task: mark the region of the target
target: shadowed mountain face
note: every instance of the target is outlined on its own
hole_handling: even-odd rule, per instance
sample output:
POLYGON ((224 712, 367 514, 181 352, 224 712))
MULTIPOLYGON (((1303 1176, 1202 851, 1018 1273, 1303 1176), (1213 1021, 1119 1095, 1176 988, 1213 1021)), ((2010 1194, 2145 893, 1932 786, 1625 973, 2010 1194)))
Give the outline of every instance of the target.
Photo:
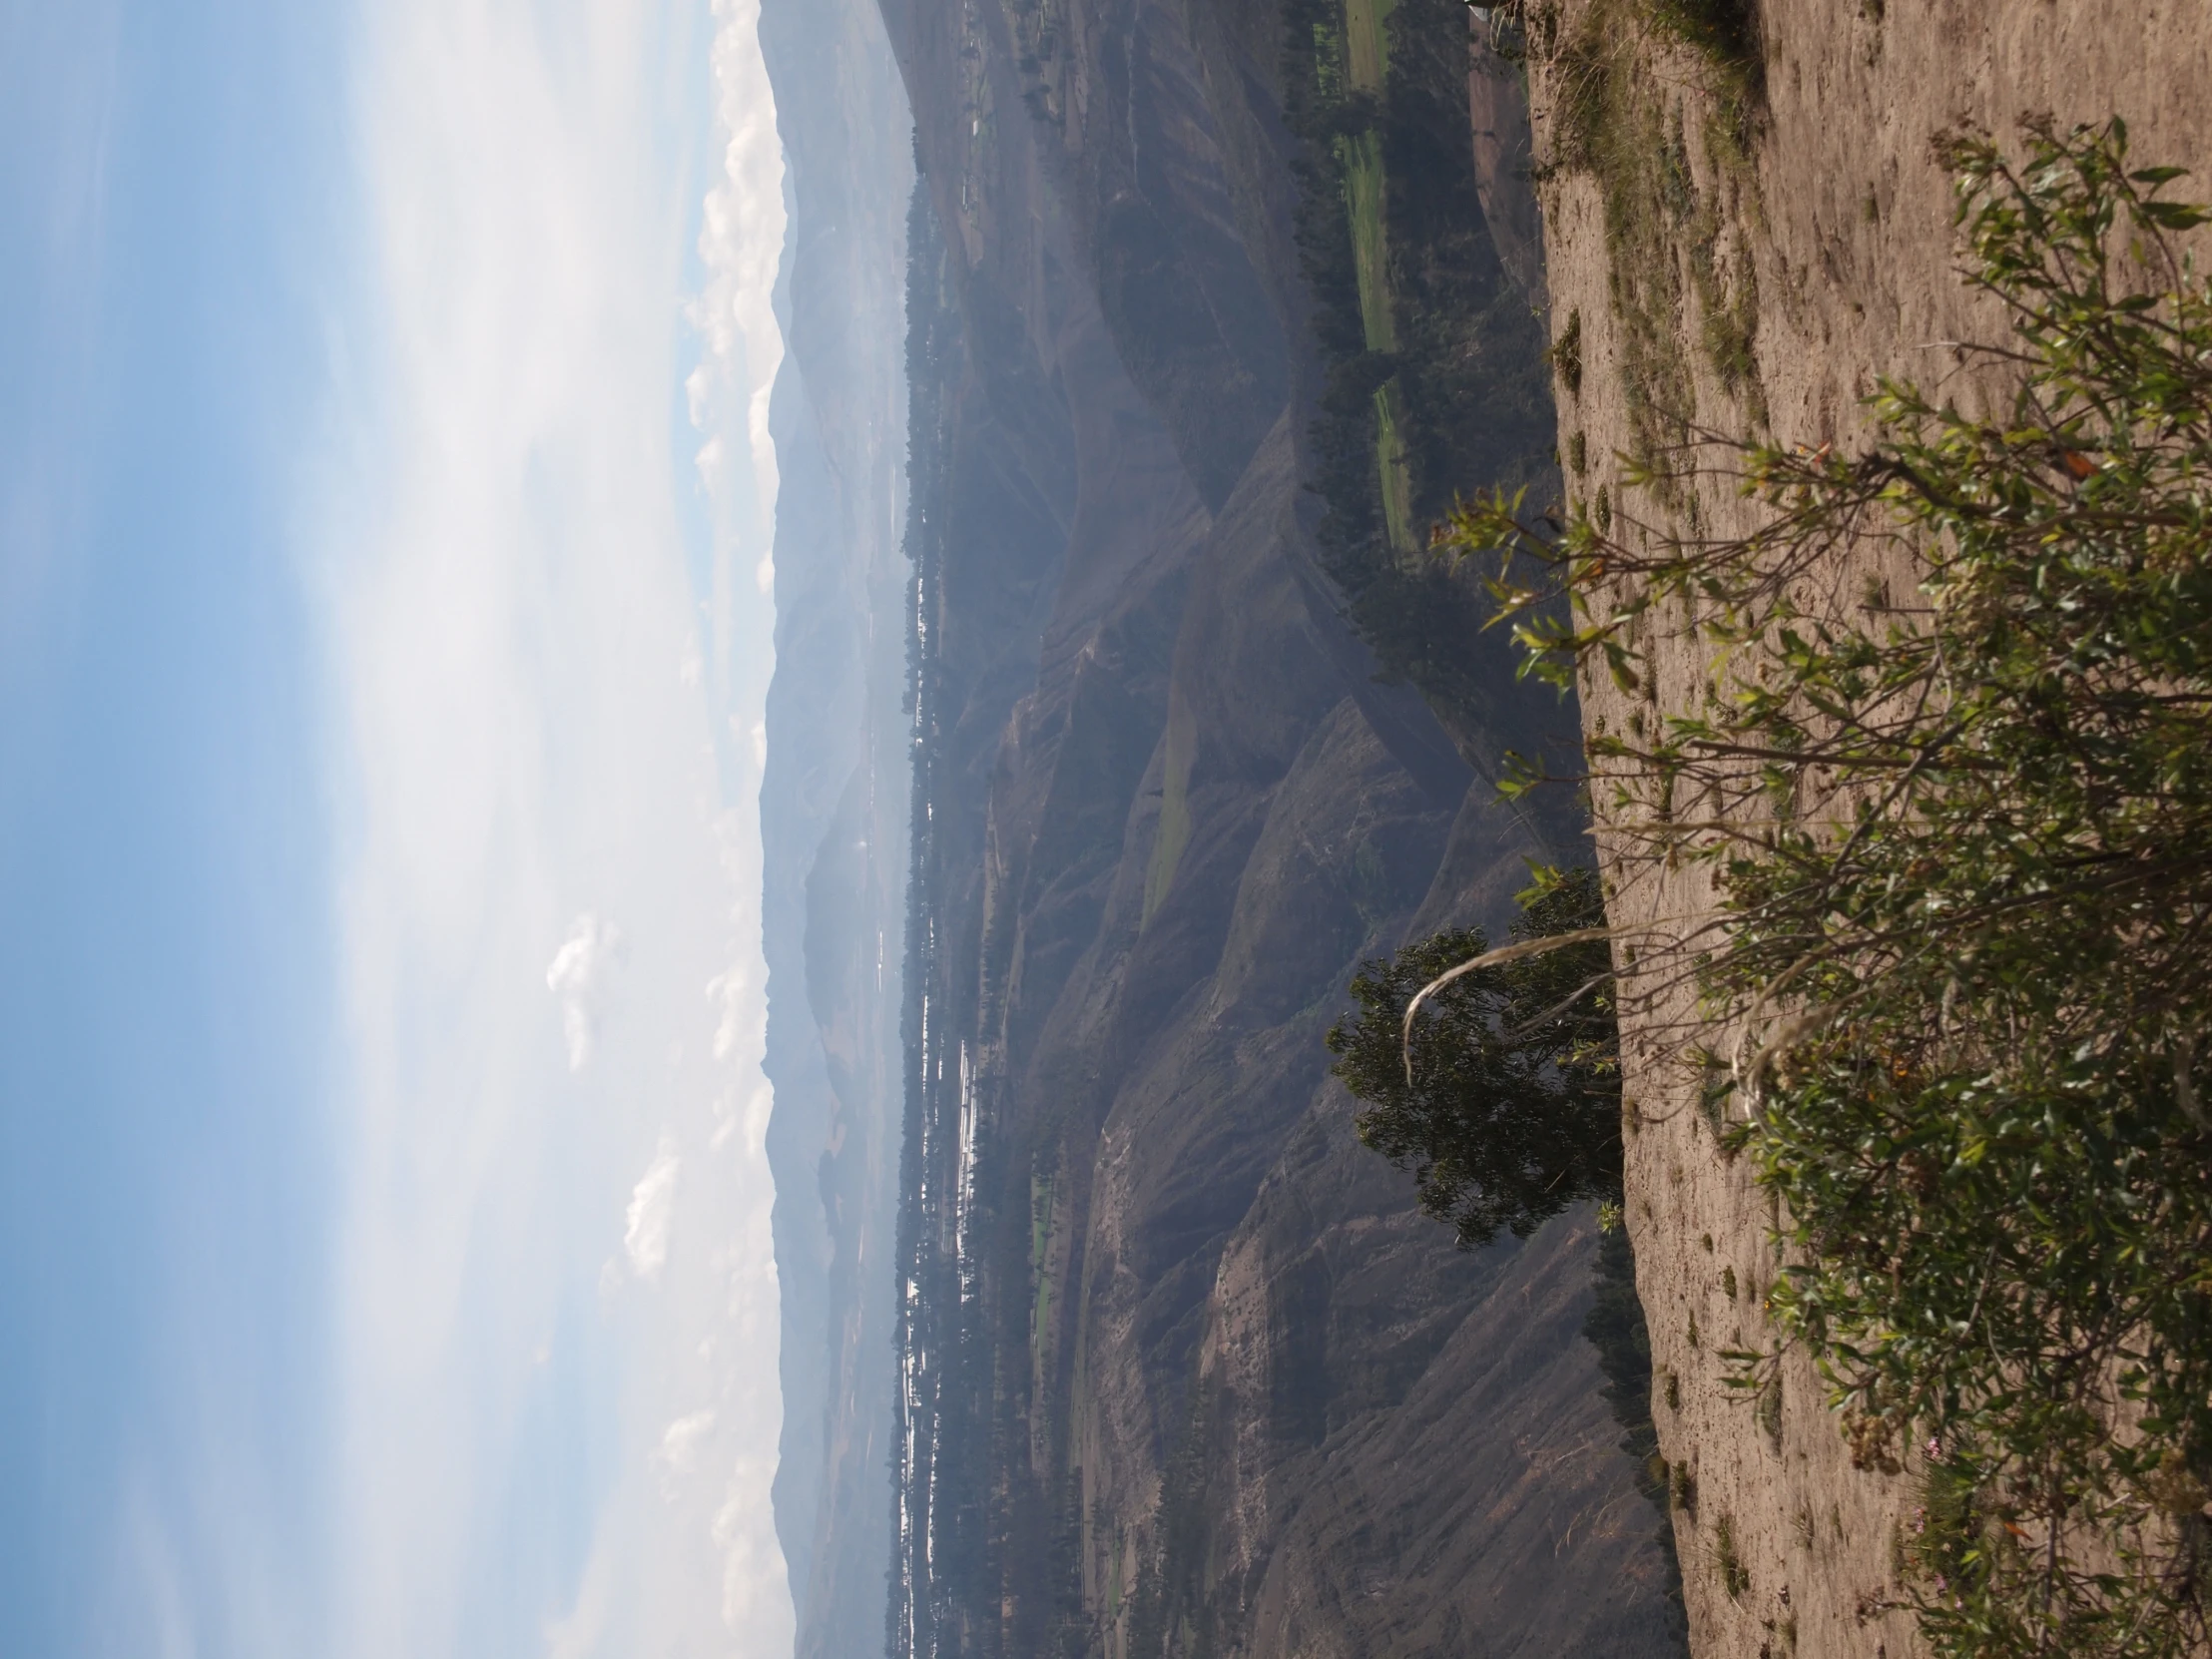
MULTIPOLYGON (((906 1111, 898 1189, 895 1468, 890 1639, 895 1655, 1657 1655, 1668 1651, 1660 1558, 1581 1329, 1593 1250, 1586 1215, 1471 1255, 1414 1210, 1410 1181, 1360 1147, 1321 1040, 1361 959, 1448 922, 1503 926, 1544 830, 1502 809, 1410 688, 1381 684, 1318 573, 1303 446, 1323 377, 1309 341, 1280 86, 1283 17, 1274 0, 879 0, 914 117, 922 175, 908 233, 914 803, 903 1024, 906 1111)), ((881 842, 851 863, 855 755, 829 679, 817 700, 777 706, 812 747, 785 758, 810 784, 769 855, 778 1082, 779 1252, 824 1264, 805 1282, 787 1268, 787 1464, 778 1489, 808 1654, 874 1652, 883 1607, 835 1492, 868 1428, 870 1286, 835 1275, 878 1260, 867 1223, 846 1257, 835 1218, 872 1214, 880 1168, 799 1184, 799 1164, 858 1121, 837 1066, 840 1009, 860 1007, 832 962, 867 880, 829 871, 881 868, 881 842), (802 938, 810 1027, 792 1008, 802 938), (814 870, 803 902, 775 871, 814 870), (863 1602, 871 1632, 831 1606, 863 1602)), ((1573 727, 1548 693, 1504 694, 1472 760, 1573 727)), ((813 661, 878 661, 832 638, 887 590, 825 576, 813 661)), ((795 324, 808 254, 809 176, 795 148, 795 324)), ((782 27, 839 0, 768 0, 782 27)))
POLYGON ((909 574, 902 549, 906 407, 902 362, 905 222, 912 185, 911 136, 904 95, 872 0, 763 0, 760 28, 786 154, 792 232, 779 305, 789 351, 774 390, 771 419, 781 475, 776 543, 777 665, 768 700, 768 759, 762 794, 769 1004, 766 1066, 776 1094, 767 1145, 777 1184, 775 1247, 782 1294, 784 1433, 773 1498, 797 1612, 801 1659, 848 1659, 880 1650, 890 1543, 889 1443, 895 1379, 891 1287, 901 1082, 898 1018, 911 775, 906 697, 909 574))

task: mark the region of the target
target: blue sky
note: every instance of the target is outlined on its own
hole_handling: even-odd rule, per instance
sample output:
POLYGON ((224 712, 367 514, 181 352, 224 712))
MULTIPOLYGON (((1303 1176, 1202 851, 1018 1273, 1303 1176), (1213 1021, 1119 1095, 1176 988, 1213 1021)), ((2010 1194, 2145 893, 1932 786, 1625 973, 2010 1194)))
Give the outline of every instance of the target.
POLYGON ((769 666, 766 534, 775 483, 760 397, 780 350, 766 306, 782 239, 780 171, 745 2, 382 0, 361 9, 254 0, 0 2, 0 1652, 48 1655, 781 1654, 791 1629, 766 1503, 778 1413, 759 1055, 757 718, 769 666))

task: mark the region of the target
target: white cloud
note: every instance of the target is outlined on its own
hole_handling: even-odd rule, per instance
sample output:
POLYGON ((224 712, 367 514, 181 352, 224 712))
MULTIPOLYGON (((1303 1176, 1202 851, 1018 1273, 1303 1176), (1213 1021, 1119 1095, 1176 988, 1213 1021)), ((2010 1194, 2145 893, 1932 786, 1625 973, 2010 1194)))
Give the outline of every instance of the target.
POLYGON ((717 1413, 710 1407, 693 1413, 671 1423, 665 1431, 655 1461, 672 1479, 667 1489, 673 1499, 680 1487, 679 1482, 697 1472, 707 1445, 717 1424, 717 1413))
POLYGON ((342 426, 307 512, 328 538, 321 574, 347 833, 337 902, 350 1068, 334 1356, 341 1388, 332 1659, 471 1659, 485 1647, 585 1656, 678 1652, 786 1659, 794 1622, 768 1502, 780 1420, 770 1184, 754 1104, 761 1096, 759 753, 738 737, 761 719, 773 618, 748 579, 766 549, 776 472, 765 438, 766 387, 782 352, 768 300, 783 234, 781 167, 749 0, 704 9, 669 0, 383 0, 362 9, 353 115, 362 175, 365 321, 334 327, 342 426), (705 196, 707 284, 687 300, 683 271, 705 196), (711 446, 705 532, 695 532, 699 449, 711 446), (721 122, 709 174, 692 165, 700 132, 721 122), (669 418, 676 387, 690 391, 696 424, 669 418), (623 1267, 654 1294, 622 1293, 623 1267))
POLYGON ((714 977, 707 985, 707 996, 718 1017, 713 1042, 713 1054, 718 1061, 733 1057, 750 1037, 757 1045, 765 1045, 765 1003, 755 982, 741 966, 714 977))
MULTIPOLYGON (((721 430, 736 415, 739 438, 751 462, 751 504, 764 530, 777 488, 775 456, 769 433, 770 398, 785 346, 773 309, 773 292, 786 237, 783 171, 770 84, 758 42, 759 0, 714 0, 717 29, 712 59, 717 125, 724 138, 723 175, 708 195, 698 249, 712 276, 693 312, 707 344, 707 357, 687 383, 693 422, 705 436, 697 461, 712 483, 726 485, 728 467, 721 430)), ((765 536, 761 545, 762 568, 771 569, 765 536)))
POLYGON ((624 1247, 634 1275, 648 1282, 657 1280, 667 1261, 680 1161, 673 1138, 664 1135, 653 1163, 636 1185, 626 1212, 624 1247))
POLYGON ((620 931, 588 913, 578 918, 545 973, 547 987, 559 999, 568 1064, 572 1071, 581 1071, 590 1063, 607 972, 625 955, 620 931))

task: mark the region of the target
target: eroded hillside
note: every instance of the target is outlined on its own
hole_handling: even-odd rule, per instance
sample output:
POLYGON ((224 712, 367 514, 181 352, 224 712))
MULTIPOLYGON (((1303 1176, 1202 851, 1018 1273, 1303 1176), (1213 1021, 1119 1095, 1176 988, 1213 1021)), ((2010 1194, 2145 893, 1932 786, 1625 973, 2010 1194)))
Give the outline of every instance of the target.
MULTIPOLYGON (((1356 965, 1412 932, 1472 920, 1502 931, 1528 855, 1558 856, 1560 836, 1503 806, 1409 684, 1382 684, 1322 569, 1307 441, 1325 389, 1296 232, 1298 143, 1284 123, 1285 14, 1275 0, 884 0, 920 136, 912 284, 918 780, 907 1037, 913 1054, 901 1253, 904 1382, 893 1652, 914 1655, 1667 1654, 1665 1564, 1583 1329, 1596 1232, 1587 1212, 1469 1255, 1414 1208, 1409 1180, 1359 1145, 1322 1041, 1356 965)), ((1489 703, 1472 759, 1539 744, 1564 713, 1548 691, 1512 689, 1502 642, 1472 641, 1489 703)), ((1522 426, 1529 467, 1542 467, 1549 431, 1522 426)), ((1496 251, 1480 236, 1470 251, 1502 293, 1496 251)))

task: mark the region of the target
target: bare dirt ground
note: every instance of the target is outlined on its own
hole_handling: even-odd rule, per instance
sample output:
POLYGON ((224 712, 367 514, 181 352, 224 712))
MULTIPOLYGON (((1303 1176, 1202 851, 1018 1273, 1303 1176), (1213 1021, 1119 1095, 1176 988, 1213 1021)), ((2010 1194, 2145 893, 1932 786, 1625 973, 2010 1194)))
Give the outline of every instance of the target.
MULTIPOLYGON (((1761 419, 1784 442, 1857 444, 1867 435, 1862 403, 1879 374, 1907 375, 1974 396, 1947 341, 1997 338, 2001 322, 1958 284, 1948 182, 1932 157, 1931 135, 1964 118, 2007 136, 2023 115, 2048 113, 2064 124, 2126 118, 2137 162, 2194 168, 2178 195, 2212 198, 2212 3, 2174 0, 1764 0, 1765 97, 1739 151, 1716 124, 1712 69, 1685 50, 1643 38, 1610 42, 1638 66, 1640 97, 1680 139, 1690 178, 1673 211, 1635 230, 1589 169, 1561 165, 1562 58, 1537 56, 1532 76, 1554 337, 1578 334, 1580 374, 1561 374, 1561 448, 1577 496, 1622 498, 1617 454, 1649 443, 1636 411, 1663 393, 1707 427, 1740 432, 1761 419)), ((1676 1470, 1676 1521, 1694 1649, 1699 1659, 1902 1658, 1920 1651, 1899 1559, 1919 1501, 1917 1477, 1857 1470, 1813 1369, 1800 1355, 1783 1365, 1778 1415, 1728 1389, 1722 1351, 1773 1346, 1760 1304, 1776 1273, 1769 1207, 1743 1163, 1723 1158, 1679 1058, 1683 1031, 1655 1013, 1624 1034, 1633 1125, 1628 1144, 1628 1215, 1651 1329, 1662 1451, 1676 1470)), ((1602 731, 1690 702, 1704 666, 1690 642, 1660 637, 1656 685, 1629 695, 1609 683, 1584 686, 1585 726, 1602 731)), ((1689 878, 1607 857, 1615 924, 1700 914, 1709 896, 1689 878)), ((1556 41, 1598 20, 1626 15, 1613 0, 1566 0, 1556 9, 1556 41)), ((1740 508, 1719 488, 1672 508, 1726 528, 1740 508)))

